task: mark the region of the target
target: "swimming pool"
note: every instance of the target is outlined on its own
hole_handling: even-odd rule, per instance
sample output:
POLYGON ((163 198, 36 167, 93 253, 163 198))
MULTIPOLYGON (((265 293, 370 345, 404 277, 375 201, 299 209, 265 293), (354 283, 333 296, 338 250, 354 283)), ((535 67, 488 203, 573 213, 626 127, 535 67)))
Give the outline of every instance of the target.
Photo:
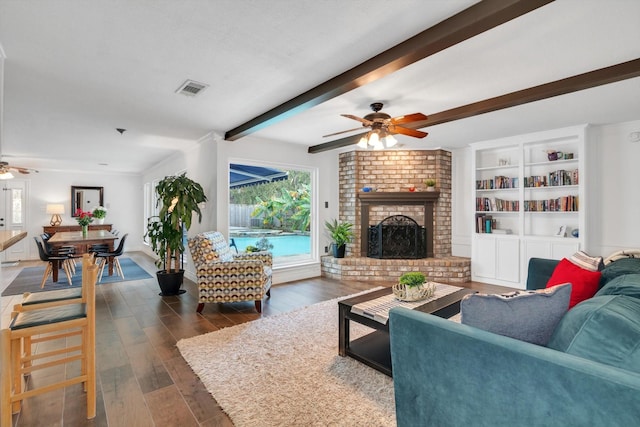
MULTIPOLYGON (((273 245, 271 252, 274 257, 278 257, 305 254, 311 254, 310 236, 306 235, 276 235, 266 237, 269 243, 273 245)), ((255 246, 262 237, 259 236, 245 237, 246 236, 238 237, 231 236, 234 240, 239 251, 244 251, 246 247, 250 245, 255 246)))

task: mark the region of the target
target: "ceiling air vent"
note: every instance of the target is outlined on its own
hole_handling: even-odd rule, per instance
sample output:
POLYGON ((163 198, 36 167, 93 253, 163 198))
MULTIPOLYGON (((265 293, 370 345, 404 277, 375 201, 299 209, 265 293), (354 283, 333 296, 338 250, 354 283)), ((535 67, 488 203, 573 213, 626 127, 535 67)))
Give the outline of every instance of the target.
POLYGON ((175 92, 181 94, 188 96, 195 96, 197 95, 209 86, 209 85, 201 83, 191 80, 186 80, 175 92))

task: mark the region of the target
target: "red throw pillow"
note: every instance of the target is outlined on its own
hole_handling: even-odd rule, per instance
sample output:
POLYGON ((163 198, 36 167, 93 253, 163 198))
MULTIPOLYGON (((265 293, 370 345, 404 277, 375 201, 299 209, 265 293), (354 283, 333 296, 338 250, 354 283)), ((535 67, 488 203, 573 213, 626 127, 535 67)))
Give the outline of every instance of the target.
POLYGON ((572 288, 569 305, 569 309, 582 301, 590 298, 595 295, 598 289, 601 276, 601 271, 590 271, 577 266, 567 259, 563 258, 556 267, 546 286, 548 288, 559 284, 572 283, 572 288))

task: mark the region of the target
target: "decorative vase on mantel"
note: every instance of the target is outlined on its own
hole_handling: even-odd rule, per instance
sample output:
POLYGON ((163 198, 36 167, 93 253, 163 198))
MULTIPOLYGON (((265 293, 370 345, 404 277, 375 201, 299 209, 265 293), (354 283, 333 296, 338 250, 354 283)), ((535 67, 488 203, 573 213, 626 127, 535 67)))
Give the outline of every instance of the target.
POLYGON ((88 225, 82 225, 82 235, 83 237, 87 237, 88 233, 88 225))

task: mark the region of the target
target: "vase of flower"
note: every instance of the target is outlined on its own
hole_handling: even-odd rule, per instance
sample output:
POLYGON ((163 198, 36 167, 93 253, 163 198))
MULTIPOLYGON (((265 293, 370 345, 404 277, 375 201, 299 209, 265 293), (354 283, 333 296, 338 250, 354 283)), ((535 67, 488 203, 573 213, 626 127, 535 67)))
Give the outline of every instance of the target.
POLYGON ((87 238, 89 224, 93 222, 93 216, 92 212, 85 212, 80 209, 76 210, 76 219, 78 223, 82 228, 82 236, 87 238))

